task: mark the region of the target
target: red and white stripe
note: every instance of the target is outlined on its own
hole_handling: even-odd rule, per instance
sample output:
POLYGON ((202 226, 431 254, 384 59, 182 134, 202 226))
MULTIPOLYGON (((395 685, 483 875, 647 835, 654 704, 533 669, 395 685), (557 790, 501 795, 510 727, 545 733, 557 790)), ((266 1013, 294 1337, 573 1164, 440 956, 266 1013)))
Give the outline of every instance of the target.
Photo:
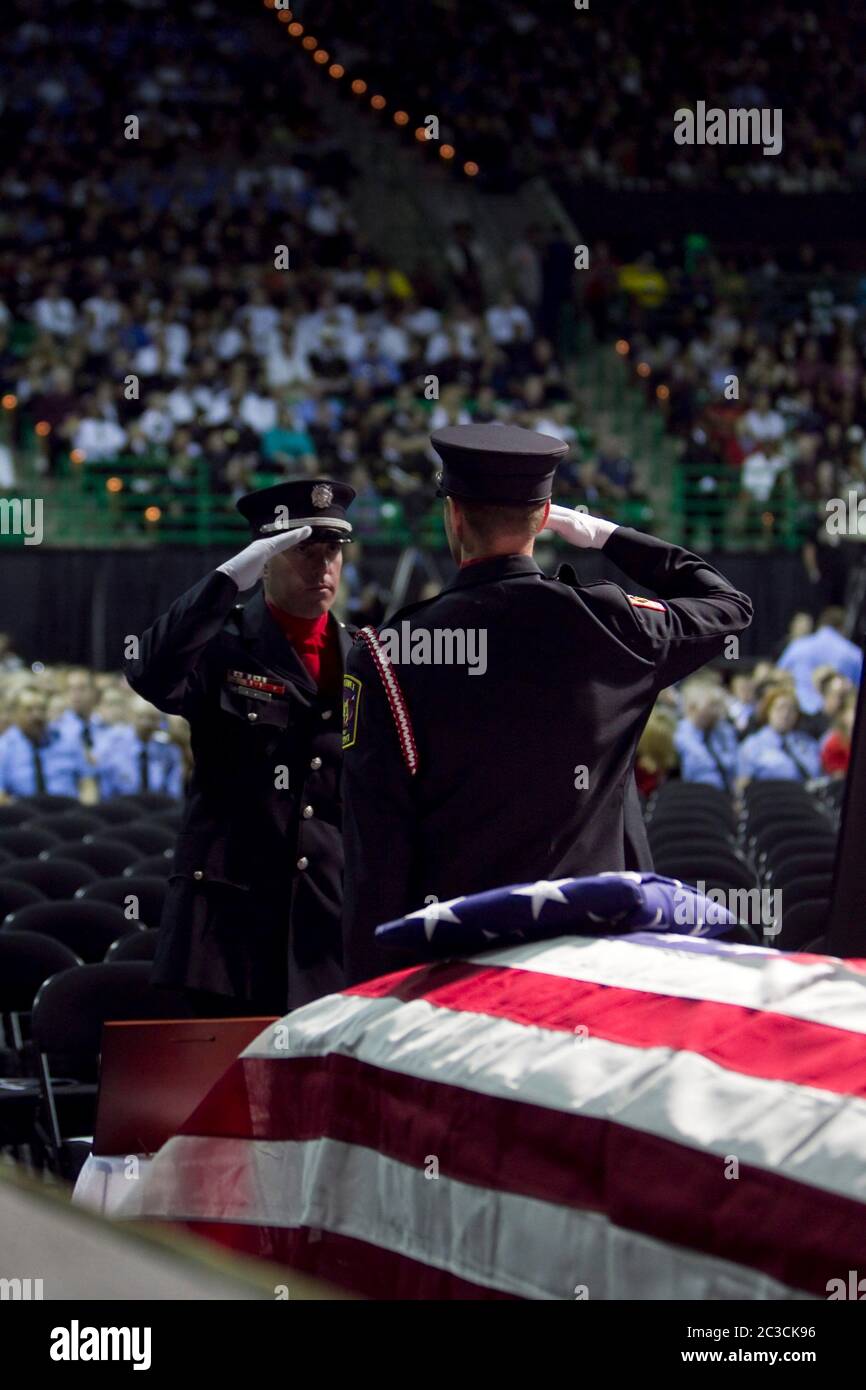
POLYGON ((825 957, 802 960, 728 947, 693 956, 674 937, 659 945, 621 939, 559 939, 395 974, 309 1005, 261 1034, 153 1162, 126 1214, 183 1222, 232 1246, 297 1265, 374 1296, 574 1298, 585 1285, 590 1298, 764 1298, 826 1296, 827 1280, 866 1270, 866 977, 858 967, 825 957))

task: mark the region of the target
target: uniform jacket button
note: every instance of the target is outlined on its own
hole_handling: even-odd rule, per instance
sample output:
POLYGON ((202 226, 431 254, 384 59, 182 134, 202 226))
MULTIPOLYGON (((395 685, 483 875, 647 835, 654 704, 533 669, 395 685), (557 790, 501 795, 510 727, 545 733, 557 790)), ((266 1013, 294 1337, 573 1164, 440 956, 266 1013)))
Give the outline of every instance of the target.
POLYGON ((310 768, 313 770, 319 770, 322 765, 322 759, 318 756, 314 756, 310 763, 310 768))
POLYGON ((332 716, 332 710, 327 710, 322 712, 321 717, 324 720, 330 719, 332 716))
POLYGON ((312 817, 314 813, 312 805, 307 804, 303 809, 302 813, 304 818, 308 819, 312 817))
POLYGON ((258 720, 258 715, 255 711, 250 711, 247 716, 249 722, 253 723, 258 720))
POLYGON ((199 870, 195 870, 192 877, 196 880, 202 880, 204 876, 203 871, 199 870))
POLYGON ((302 856, 297 862, 297 868, 302 871, 306 869, 309 862, 307 856, 302 856))

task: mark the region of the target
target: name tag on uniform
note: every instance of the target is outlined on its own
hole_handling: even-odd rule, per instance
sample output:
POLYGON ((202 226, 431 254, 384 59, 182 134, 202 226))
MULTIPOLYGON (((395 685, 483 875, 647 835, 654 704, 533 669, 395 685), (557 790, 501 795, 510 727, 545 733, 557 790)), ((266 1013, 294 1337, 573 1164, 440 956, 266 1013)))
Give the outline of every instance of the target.
POLYGON ((636 595, 627 594, 626 596, 632 606, 648 609, 659 612, 666 612, 665 606, 659 601, 636 595))
POLYGON ((286 685, 272 680, 265 676, 237 671, 227 671, 226 676, 226 682, 231 690, 235 693, 249 697, 267 701, 286 696, 287 689, 286 685))

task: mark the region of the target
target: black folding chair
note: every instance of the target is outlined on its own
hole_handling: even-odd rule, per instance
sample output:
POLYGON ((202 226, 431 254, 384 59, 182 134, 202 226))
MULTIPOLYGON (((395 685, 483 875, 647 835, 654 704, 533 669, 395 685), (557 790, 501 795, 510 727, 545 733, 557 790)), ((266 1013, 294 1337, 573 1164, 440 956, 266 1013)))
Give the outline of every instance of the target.
POLYGON ((150 876, 168 878, 173 870, 173 854, 170 850, 159 854, 147 856, 138 860, 122 872, 125 877, 139 876, 150 876))
POLYGON ((152 876, 132 875, 101 879, 88 884, 75 894, 76 898, 113 903, 126 912, 132 907, 137 908, 137 920, 144 926, 155 928, 159 926, 164 901, 167 890, 167 880, 152 876))
POLYGON ((136 804, 130 804, 119 798, 113 798, 87 807, 88 813, 96 817, 104 824, 108 823, 111 827, 122 825, 128 822, 140 820, 142 816, 142 808, 136 804))
POLYGON ((694 885, 703 880, 708 888, 734 889, 752 889, 758 887, 755 873, 741 860, 729 855, 705 856, 696 859, 685 853, 678 856, 673 855, 656 859, 655 866, 657 873, 694 885))
POLYGON ((82 840, 86 834, 97 834, 104 830, 104 822, 97 817, 82 811, 67 811, 45 817, 36 817, 27 822, 25 828, 37 830, 45 830, 64 841, 75 841, 82 840))
POLYGON ((782 913, 796 906, 800 902, 826 898, 831 899, 833 882, 831 873, 815 875, 810 875, 795 879, 787 884, 781 891, 782 913))
POLYGON ((7 915, 21 907, 34 903, 46 901, 45 895, 37 887, 3 877, 0 881, 0 923, 4 920, 7 915))
MULTIPOLYGON (((74 844, 75 861, 87 864, 101 876, 117 876, 140 858, 140 852, 133 846, 112 839, 88 836, 84 841, 74 844)), ((41 857, 50 860, 60 857, 68 857, 70 850, 69 845, 62 845, 52 850, 46 851, 41 857)))
POLYGON ((27 883, 38 888, 47 898, 60 899, 72 897, 79 888, 97 879, 97 872, 89 866, 70 857, 51 860, 26 859, 9 866, 4 866, 4 877, 27 883))
POLYGON ((133 794, 115 799, 125 804, 137 805, 139 809, 139 817, 177 808, 178 804, 176 799, 166 794, 151 792, 133 794))
POLYGON ((812 817, 778 816, 759 823, 752 823, 747 826, 744 840, 764 852, 775 844, 787 840, 799 840, 813 836, 817 838, 835 840, 836 832, 824 821, 812 817))
POLYGON ((62 942, 86 963, 102 962, 110 945, 121 937, 142 931, 139 921, 127 919, 119 906, 105 902, 74 899, 70 901, 55 901, 23 907, 10 915, 0 929, 0 936, 8 930, 38 933, 62 942))
POLYGON ((20 826, 0 829, 0 847, 19 859, 36 857, 44 851, 62 843, 59 837, 46 830, 20 826))
POLYGON ((81 804, 75 797, 46 793, 36 793, 20 798, 19 804, 29 806, 31 810, 30 818, 36 815, 51 815, 80 809, 81 804))
POLYGON ((784 804, 794 798, 808 801, 812 798, 802 782, 788 779, 763 779, 751 781, 744 790, 743 797, 747 806, 763 801, 777 800, 779 804, 784 804))
POLYGON ((777 944, 781 949, 789 951, 802 950, 808 946, 812 949, 817 949, 815 939, 826 932, 828 923, 830 908, 830 898, 822 899, 807 899, 783 908, 781 931, 777 939, 777 944))
POLYGON ((0 828, 5 829, 21 825, 32 817, 32 807, 18 802, 0 804, 0 828))
POLYGON ((775 858, 768 857, 766 879, 774 888, 783 888, 798 878, 817 875, 832 875, 835 863, 835 851, 822 852, 804 848, 793 853, 778 851, 775 858))
POLYGON ((77 956, 61 943, 46 937, 25 932, 0 931, 0 1013, 4 1040, 11 1050, 8 1055, 14 1059, 14 1076, 0 1077, 0 1146, 11 1146, 16 1153, 20 1145, 32 1145, 38 1152, 39 1142, 36 1121, 41 1089, 34 1058, 29 1053, 23 1025, 30 1014, 39 988, 51 975, 81 963, 77 956))
POLYGON ((56 1169, 70 1179, 83 1163, 90 1148, 91 1139, 71 1140, 73 1134, 92 1134, 97 1089, 96 1082, 104 1022, 112 1021, 187 1018, 195 1016, 182 992, 151 986, 149 962, 120 962, 82 965, 53 976, 39 989, 32 1011, 32 1035, 38 1058, 49 1129, 49 1151, 56 1169), (85 1088, 84 1105, 77 1105, 73 1116, 62 1113, 53 1079, 57 1057, 85 1088))
POLYGON ((686 852, 692 859, 715 858, 721 855, 725 857, 732 854, 736 858, 742 858, 736 851, 736 847, 731 841, 719 836, 709 836, 697 832, 691 836, 680 834, 649 839, 650 848, 654 862, 680 857, 686 852))
POLYGON ((128 961, 150 961, 154 959, 160 931, 152 929, 144 929, 118 939, 111 944, 105 955, 105 963, 128 961))
POLYGON ((125 842, 137 847, 142 854, 154 854, 173 849, 177 836, 171 828, 162 824, 155 819, 126 823, 123 827, 123 837, 125 842))

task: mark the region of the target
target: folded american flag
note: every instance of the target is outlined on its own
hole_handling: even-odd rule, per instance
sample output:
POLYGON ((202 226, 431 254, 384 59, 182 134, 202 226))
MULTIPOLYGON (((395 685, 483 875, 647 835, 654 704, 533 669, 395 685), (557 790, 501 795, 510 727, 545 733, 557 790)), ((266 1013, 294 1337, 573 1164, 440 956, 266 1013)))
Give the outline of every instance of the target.
POLYGON ((640 932, 614 937, 570 936, 424 964, 324 998, 269 1026, 243 1054, 130 1191, 125 1214, 181 1223, 228 1246, 312 1272, 362 1294, 384 1298, 706 1299, 827 1297, 829 1281, 866 1273, 866 979, 864 963, 797 955, 670 934, 640 932))
POLYGON ((725 907, 680 881, 651 873, 613 872, 591 876, 513 885, 442 902, 437 901, 377 928, 375 935, 381 947, 412 951, 415 956, 463 953, 510 940, 539 940, 585 930, 594 934, 625 933, 641 928, 701 936, 719 936, 730 930, 737 920, 725 907))

